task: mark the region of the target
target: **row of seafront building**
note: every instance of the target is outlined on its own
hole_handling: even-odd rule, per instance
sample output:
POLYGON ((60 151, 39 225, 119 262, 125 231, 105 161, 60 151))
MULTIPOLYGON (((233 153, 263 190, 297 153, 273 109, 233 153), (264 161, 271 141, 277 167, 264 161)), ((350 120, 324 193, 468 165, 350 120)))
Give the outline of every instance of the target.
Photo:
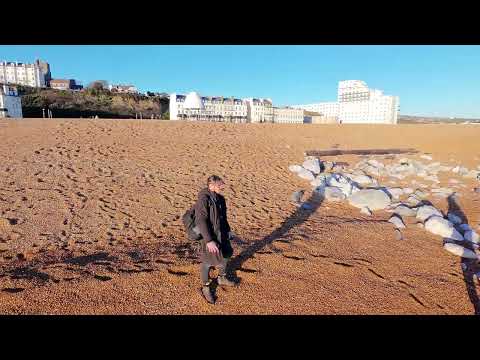
POLYGON ((283 123, 315 123, 322 124, 355 123, 397 124, 399 109, 399 97, 384 95, 381 90, 369 89, 365 82, 358 80, 339 81, 337 102, 323 102, 305 105, 296 105, 289 107, 274 107, 271 99, 249 98, 202 97, 197 92, 192 92, 187 95, 174 93, 170 95, 170 120, 176 120, 221 121, 247 123, 260 123, 264 122, 283 123))
POLYGON ((248 98, 242 99, 231 97, 203 97, 194 91, 186 95, 174 93, 170 95, 170 104, 169 108, 170 116, 170 120, 187 120, 210 121, 219 121, 241 123, 262 123, 266 122, 285 123, 304 123, 304 110, 286 107, 282 108, 278 107, 274 107, 271 99, 255 98, 248 98))

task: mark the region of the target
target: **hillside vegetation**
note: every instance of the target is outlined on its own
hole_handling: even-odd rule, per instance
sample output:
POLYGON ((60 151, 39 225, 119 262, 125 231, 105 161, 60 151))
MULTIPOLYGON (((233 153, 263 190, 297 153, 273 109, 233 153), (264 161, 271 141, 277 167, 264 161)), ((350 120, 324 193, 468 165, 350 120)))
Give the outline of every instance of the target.
POLYGON ((54 118, 87 118, 97 116, 100 118, 134 118, 141 115, 144 119, 156 118, 157 119, 164 118, 168 119, 168 107, 169 103, 168 98, 161 96, 148 96, 141 94, 125 94, 112 92, 104 89, 86 89, 82 91, 68 91, 52 89, 42 89, 19 86, 19 92, 22 97, 22 105, 24 117, 32 117, 34 118, 43 117, 43 113, 42 109, 51 109, 54 118))

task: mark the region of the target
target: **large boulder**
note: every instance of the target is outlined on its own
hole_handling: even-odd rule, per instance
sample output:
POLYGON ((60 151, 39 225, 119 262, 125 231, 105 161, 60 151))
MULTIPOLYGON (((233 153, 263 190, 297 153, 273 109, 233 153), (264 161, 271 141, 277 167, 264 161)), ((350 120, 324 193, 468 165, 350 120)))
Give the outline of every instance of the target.
POLYGON ((442 237, 451 239, 459 241, 464 241, 463 237, 455 228, 453 224, 449 221, 440 216, 433 215, 429 217, 425 224, 425 229, 430 232, 436 235, 442 236, 442 237))
POLYGON ((397 215, 392 215, 388 221, 388 222, 392 223, 397 229, 400 229, 405 228, 405 225, 401 217, 397 215))
POLYGON ((314 174, 318 174, 321 172, 320 161, 316 158, 308 158, 307 161, 306 159, 302 165, 303 167, 304 168, 310 171, 314 174))
POLYGON ((417 189, 414 193, 414 195, 420 199, 424 199, 426 198, 428 194, 424 191, 420 189, 417 189))
POLYGON ((346 197, 350 196, 353 193, 359 190, 355 183, 353 183, 350 179, 346 177, 341 174, 337 174, 335 173, 329 178, 327 184, 330 186, 336 187, 342 190, 346 197))
POLYGON ((297 172, 297 175, 302 178, 306 180, 307 180, 311 181, 315 179, 315 177, 312 172, 306 169, 302 168, 301 170, 297 172))
POLYGON ((397 214, 401 216, 411 217, 415 217, 417 213, 417 211, 403 204, 401 204, 394 209, 394 214, 397 214))
POLYGON ((451 243, 445 243, 444 246, 445 250, 449 251, 451 253, 465 258, 474 259, 479 259, 478 255, 476 255, 476 253, 471 250, 457 244, 451 243))
POLYGON ((342 190, 336 187, 332 186, 323 186, 325 187, 320 187, 315 190, 320 196, 329 201, 340 201, 345 200, 346 197, 342 190))
POLYGON ((388 193, 392 196, 393 199, 399 199, 404 193, 402 188, 387 188, 388 193))
POLYGON ((300 172, 303 169, 302 166, 296 165, 290 165, 289 168, 290 171, 296 173, 300 172))
POLYGON ((315 187, 321 186, 325 186, 328 182, 328 178, 330 178, 324 174, 319 174, 315 179, 310 182, 311 185, 315 187))
POLYGON ((420 204, 421 203, 421 199, 420 199, 416 196, 413 194, 411 194, 406 200, 408 204, 412 206, 416 206, 420 204))
POLYGON ((472 230, 469 230, 464 233, 464 239, 467 241, 478 244, 480 242, 480 238, 479 234, 472 230))
POLYGON ((430 217, 433 216, 443 217, 443 215, 439 210, 434 207, 430 205, 423 205, 419 207, 418 206, 416 218, 422 221, 424 221, 430 217))
POLYGON ((384 209, 391 203, 391 199, 384 191, 376 189, 365 189, 357 191, 348 197, 349 204, 353 206, 359 208, 367 207, 371 210, 375 210, 384 209))
POLYGON ((361 185, 366 185, 375 184, 376 182, 373 178, 367 175, 361 174, 349 174, 348 177, 354 182, 361 185))

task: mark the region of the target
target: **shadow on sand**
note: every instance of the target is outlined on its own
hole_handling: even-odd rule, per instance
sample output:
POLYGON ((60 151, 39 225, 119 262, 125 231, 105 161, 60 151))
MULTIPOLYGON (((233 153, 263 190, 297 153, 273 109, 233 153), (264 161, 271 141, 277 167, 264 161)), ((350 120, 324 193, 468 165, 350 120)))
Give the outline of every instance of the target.
MULTIPOLYGON (((475 273, 478 273, 479 269, 478 261, 473 259, 463 258, 462 256, 461 261, 461 266, 466 288, 470 301, 474 308, 474 315, 480 315, 480 301, 479 296, 476 290, 475 281, 475 273)), ((468 220, 465 214, 460 207, 454 194, 448 197, 448 213, 452 213, 460 217, 463 224, 468 224, 468 220)), ((467 241, 463 241, 461 245, 473 251, 473 248, 471 243, 467 241)))
MULTIPOLYGON (((236 275, 237 270, 244 271, 243 266, 244 262, 250 258, 256 253, 271 245, 276 240, 280 238, 293 228, 305 222, 321 205, 323 201, 323 197, 319 196, 317 193, 313 192, 309 199, 302 203, 307 204, 307 208, 301 206, 281 224, 279 228, 276 229, 271 233, 260 240, 253 243, 243 250, 236 256, 232 258, 229 262, 227 270, 230 276, 234 277, 237 281, 241 281, 236 275)), ((286 240, 284 242, 288 243, 290 241, 286 240)), ((247 268, 246 272, 249 272, 247 268)))

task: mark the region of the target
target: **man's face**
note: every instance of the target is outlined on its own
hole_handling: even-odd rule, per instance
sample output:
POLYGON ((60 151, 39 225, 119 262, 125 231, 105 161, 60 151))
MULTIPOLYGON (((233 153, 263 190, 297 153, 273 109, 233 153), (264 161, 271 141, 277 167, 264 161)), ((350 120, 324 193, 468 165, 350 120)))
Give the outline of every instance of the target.
POLYGON ((211 184, 210 183, 209 189, 214 192, 217 193, 221 193, 223 191, 225 184, 222 182, 215 182, 211 184))

